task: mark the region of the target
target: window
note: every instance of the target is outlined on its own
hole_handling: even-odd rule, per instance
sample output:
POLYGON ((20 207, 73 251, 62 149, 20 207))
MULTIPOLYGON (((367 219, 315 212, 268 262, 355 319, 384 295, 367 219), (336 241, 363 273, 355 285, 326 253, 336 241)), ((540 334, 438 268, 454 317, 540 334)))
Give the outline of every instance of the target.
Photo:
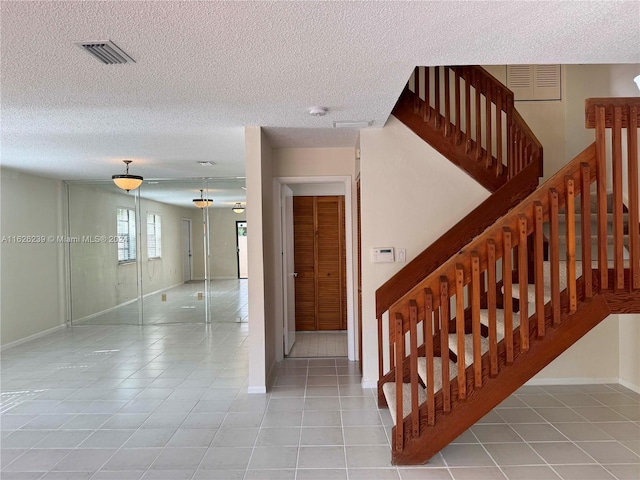
POLYGON ((147 213, 147 254, 148 258, 157 258, 161 257, 161 218, 159 214, 147 213))
POLYGON ((117 208, 118 261, 120 263, 131 262, 136 260, 136 238, 135 213, 133 209, 125 208, 117 208))

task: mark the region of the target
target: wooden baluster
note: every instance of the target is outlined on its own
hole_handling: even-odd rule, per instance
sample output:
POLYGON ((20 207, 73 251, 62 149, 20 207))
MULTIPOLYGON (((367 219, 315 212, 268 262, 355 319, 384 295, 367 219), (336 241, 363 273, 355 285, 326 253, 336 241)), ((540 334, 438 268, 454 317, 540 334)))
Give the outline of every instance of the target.
POLYGON ((557 325, 561 322, 560 309, 560 288, 559 265, 559 197, 557 189, 551 188, 549 191, 549 199, 550 247, 550 272, 551 276, 550 280, 551 298, 553 324, 557 325))
POLYGON ((584 292, 585 298, 591 298, 593 294, 592 267, 591 222, 591 201, 590 188, 591 180, 590 165, 584 161, 581 165, 581 207, 582 243, 581 247, 582 251, 582 266, 584 286, 584 292))
POLYGON ((487 304, 489 319, 489 345, 490 367, 490 376, 495 377, 498 373, 497 340, 496 297, 496 251, 495 242, 492 238, 487 241, 487 304))
POLYGON ((414 113, 418 114, 421 104, 421 100, 419 94, 419 85, 420 71, 420 67, 415 67, 414 72, 414 86, 413 105, 414 113))
POLYGON ((383 367, 384 358, 383 351, 383 325, 382 314, 377 318, 378 328, 378 378, 382 378, 384 374, 383 367))
POLYGON ((485 127, 486 163, 486 167, 487 169, 491 168, 493 163, 492 150, 492 89, 491 80, 487 79, 486 83, 485 98, 485 111, 486 123, 485 127))
POLYGON ((519 276, 520 308, 519 312, 520 318, 520 336, 521 342, 520 347, 521 351, 528 351, 529 347, 529 332, 528 309, 528 270, 527 247, 527 219, 525 215, 519 215, 518 220, 519 243, 518 247, 518 272, 519 276))
POLYGON ((461 105, 460 76, 459 67, 456 67, 454 71, 455 77, 454 93, 455 95, 455 123, 456 121, 455 130, 455 144, 460 145, 462 141, 461 126, 461 105))
POLYGON ((435 116, 435 128, 440 130, 441 124, 441 120, 440 97, 440 67, 436 66, 434 69, 434 74, 435 96, 434 100, 435 116))
POLYGON ((466 399, 466 372, 465 349, 465 338, 464 297, 464 272, 462 264, 457 264, 455 269, 456 283, 456 327, 457 349, 458 395, 459 399, 466 399))
POLYGON ((418 307, 416 301, 412 299, 409 306, 410 316, 409 345, 410 343, 410 374, 411 396, 411 414, 412 434, 415 439, 419 436, 419 409, 418 388, 419 384, 417 364, 418 355, 417 338, 418 307))
POLYGON ((608 290, 608 272, 607 249, 607 195, 606 172, 606 152, 605 129, 605 108, 601 106, 595 106, 596 153, 597 179, 598 226, 598 253, 599 283, 600 291, 608 290))
POLYGON ((395 311, 389 310, 389 363, 390 371, 395 368, 395 311))
POLYGON ((544 304, 544 251, 543 212, 543 206, 541 202, 535 201, 533 210, 535 234, 534 255, 535 295, 535 299, 537 322, 537 337, 540 338, 544 337, 546 332, 545 323, 544 304))
POLYGON ((473 346, 474 370, 474 387, 479 389, 482 385, 482 362, 481 339, 480 304, 481 287, 480 276, 480 262, 478 252, 472 252, 471 257, 471 262, 472 284, 471 290, 472 300, 471 304, 472 308, 472 324, 473 346))
POLYGON ((424 114, 423 119, 425 123, 429 122, 431 118, 430 89, 430 75, 431 67, 426 66, 424 71, 425 99, 425 109, 423 113, 424 114))
MULTIPOLYGON (((425 318, 423 328, 425 339, 426 379, 427 409, 427 421, 428 425, 434 425, 435 423, 434 366, 433 321, 433 297, 430 289, 425 289, 424 293, 425 309, 425 318)), ((442 356, 442 362, 446 359, 442 356)))
MULTIPOLYGON (((514 99, 512 93, 507 93, 505 98, 506 102, 506 119, 505 117, 507 128, 507 161, 508 169, 514 161, 513 153, 512 149, 513 145, 513 134, 514 132, 511 126, 513 126, 513 117, 514 99)), ((513 171, 509 170, 510 173, 508 178, 510 179, 513 175, 513 171)))
POLYGON ((440 276, 440 343, 442 362, 442 387, 443 409, 444 413, 449 413, 451 410, 451 396, 449 374, 449 339, 448 337, 449 331, 448 327, 450 319, 449 290, 447 276, 440 276))
POLYGON ((400 313, 396 313, 395 318, 395 340, 396 366, 395 374, 396 390, 396 431, 395 446, 397 451, 402 451, 404 444, 404 431, 403 395, 403 370, 404 348, 405 343, 403 331, 403 318, 400 313))
POLYGON ((622 125, 622 108, 617 105, 614 109, 614 120, 612 132, 612 151, 613 201, 613 227, 614 249, 615 289, 620 290, 624 289, 624 261, 623 257, 624 247, 623 208, 622 163, 622 137, 621 133, 622 125))
POLYGON ((567 282, 567 290, 569 302, 569 314, 575 313, 577 309, 577 294, 576 279, 577 275, 576 268, 575 211, 575 183, 572 177, 568 175, 565 178, 565 189, 566 194, 565 205, 566 239, 566 258, 567 262, 566 266, 567 282))
POLYGON ((508 125, 507 134, 508 138, 507 149, 507 160, 508 178, 510 179, 515 176, 515 163, 516 159, 515 152, 515 124, 508 125))
POLYGON ((474 82, 476 96, 475 97, 475 105, 476 113, 475 111, 476 125, 476 161, 481 161, 483 153, 482 148, 482 119, 481 104, 482 82, 481 76, 478 74, 475 78, 475 84, 474 82))
POLYGON ((452 128, 450 114, 451 109, 450 80, 449 67, 444 67, 444 89, 445 111, 445 137, 449 137, 452 132, 452 128))
POLYGON ((471 151, 472 147, 471 124, 471 89, 472 77, 471 70, 467 67, 465 67, 464 70, 465 75, 464 79, 465 83, 464 87, 465 89, 465 128, 466 142, 465 151, 468 155, 471 151))
POLYGON ((516 174, 520 173, 524 167, 524 144, 523 133, 519 127, 517 127, 517 143, 516 147, 517 155, 517 169, 516 174))
POLYGON ((630 257, 630 273, 631 277, 630 286, 630 290, 640 289, 640 236, 638 228, 640 222, 639 217, 639 194, 638 179, 639 175, 638 168, 638 106, 630 106, 628 114, 627 136, 628 154, 628 169, 629 235, 630 257))
POLYGON ((502 89, 498 87, 497 91, 496 106, 496 144, 497 164, 496 175, 500 177, 503 173, 504 166, 503 166, 502 123, 502 98, 503 94, 502 89))
POLYGON ((502 261, 503 269, 504 310, 505 334, 506 364, 512 364, 514 359, 513 342, 513 306, 512 283, 512 231, 507 227, 503 227, 503 257, 502 261))

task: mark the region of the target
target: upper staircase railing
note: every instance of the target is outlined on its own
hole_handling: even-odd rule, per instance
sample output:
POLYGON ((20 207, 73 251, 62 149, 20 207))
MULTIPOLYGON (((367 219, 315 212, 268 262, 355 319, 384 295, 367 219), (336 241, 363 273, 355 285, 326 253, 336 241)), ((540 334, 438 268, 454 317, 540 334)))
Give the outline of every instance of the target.
POLYGON ((461 250, 436 268, 379 316, 379 399, 393 398, 392 417, 397 420, 393 430, 392 453, 394 463, 420 463, 427 460, 559 354, 564 349, 610 313, 605 299, 611 293, 626 292, 637 307, 640 288, 640 244, 638 192, 638 129, 640 98, 590 99, 586 101, 586 125, 596 130, 596 141, 529 196, 461 250), (466 413, 470 422, 452 426, 445 421, 455 412, 466 413), (608 194, 613 198, 613 233, 607 228, 608 194), (629 228, 625 231, 623 217, 625 196, 627 202, 629 228), (592 233, 592 211, 597 212, 597 226, 592 233), (544 350, 550 341, 556 341, 556 350, 544 350), (627 150, 623 151, 623 128, 626 132, 627 150), (596 192, 596 204, 592 210, 592 190, 596 192), (592 250, 592 237, 597 237, 596 247, 592 250), (465 403, 475 405, 473 413, 465 403))
MULTIPOLYGON (((480 66, 450 67, 416 67, 392 113, 443 155, 466 171, 493 193, 490 197, 380 287, 376 292, 376 316, 380 327, 384 312, 415 285, 534 190, 538 184, 538 177, 542 175, 543 151, 540 143, 514 108, 514 94, 480 66)), ((379 361, 379 377, 383 374, 381 361, 379 361)))

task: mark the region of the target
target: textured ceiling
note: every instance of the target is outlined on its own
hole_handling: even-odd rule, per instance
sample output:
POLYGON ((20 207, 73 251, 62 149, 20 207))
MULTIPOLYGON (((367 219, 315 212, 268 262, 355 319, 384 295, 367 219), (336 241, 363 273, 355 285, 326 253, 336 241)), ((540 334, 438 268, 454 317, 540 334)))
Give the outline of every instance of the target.
POLYGON ((60 179, 106 178, 122 170, 121 158, 133 158, 132 172, 150 178, 177 178, 207 176, 244 176, 244 125, 263 125, 275 146, 354 146, 358 131, 330 129, 333 120, 373 120, 374 128, 383 126, 414 65, 537 63, 639 63, 640 2, 538 2, 311 2, 104 1, 94 2, 2 2, 1 7, 1 164, 60 179), (136 60, 136 64, 104 66, 77 47, 73 42, 110 39, 136 60), (310 117, 305 111, 312 105, 326 105, 330 112, 324 117, 310 117), (196 161, 212 160, 218 164, 205 172, 196 161))

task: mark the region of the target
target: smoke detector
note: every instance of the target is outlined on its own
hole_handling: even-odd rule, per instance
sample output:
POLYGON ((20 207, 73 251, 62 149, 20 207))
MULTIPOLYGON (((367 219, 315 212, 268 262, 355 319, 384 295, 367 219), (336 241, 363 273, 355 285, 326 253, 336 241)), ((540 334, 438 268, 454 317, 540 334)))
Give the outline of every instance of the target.
POLYGON ((315 107, 311 107, 308 109, 308 113, 313 116, 324 116, 328 112, 328 108, 323 106, 313 106, 315 107))
POLYGON ((105 41, 83 42, 75 42, 76 45, 101 62, 110 65, 118 64, 135 63, 135 60, 118 47, 116 44, 109 40, 105 41))

